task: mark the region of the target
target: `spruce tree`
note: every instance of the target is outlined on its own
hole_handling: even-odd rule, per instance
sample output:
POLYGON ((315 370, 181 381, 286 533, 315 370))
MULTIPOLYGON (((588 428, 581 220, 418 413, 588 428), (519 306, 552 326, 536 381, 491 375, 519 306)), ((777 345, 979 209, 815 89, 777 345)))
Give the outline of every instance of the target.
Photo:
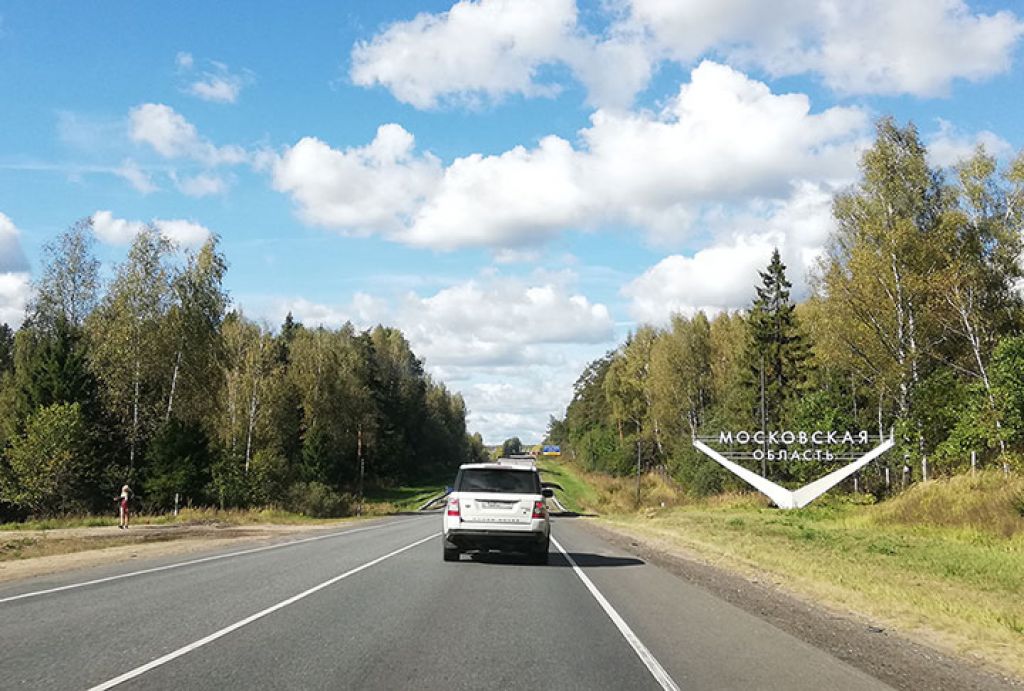
POLYGON ((768 430, 779 429, 784 423, 787 409, 805 383, 809 347, 797 324, 795 306, 790 297, 791 283, 786 279, 785 266, 776 247, 766 270, 759 272, 762 284, 756 288, 757 296, 750 310, 747 322, 748 339, 746 356, 755 402, 755 419, 768 430))

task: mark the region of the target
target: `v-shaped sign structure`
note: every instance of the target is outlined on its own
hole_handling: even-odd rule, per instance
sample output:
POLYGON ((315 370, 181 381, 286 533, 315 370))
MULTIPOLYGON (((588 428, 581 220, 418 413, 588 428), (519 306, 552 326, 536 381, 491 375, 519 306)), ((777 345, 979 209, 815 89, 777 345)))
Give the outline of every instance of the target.
POLYGON ((728 459, 698 439, 693 439, 693 446, 754 487, 767 496, 780 508, 787 509, 802 508, 894 446, 894 439, 891 437, 855 461, 795 491, 791 491, 728 459))

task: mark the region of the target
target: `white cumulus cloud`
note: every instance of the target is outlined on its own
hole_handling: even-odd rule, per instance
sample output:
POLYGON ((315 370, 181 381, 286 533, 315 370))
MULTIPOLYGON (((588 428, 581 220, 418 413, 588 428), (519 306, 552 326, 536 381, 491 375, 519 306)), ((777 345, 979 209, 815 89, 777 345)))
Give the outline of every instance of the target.
POLYGON ((151 176, 145 171, 140 168, 136 162, 130 159, 126 159, 115 171, 115 174, 130 183, 134 189, 143 194, 148 194, 158 190, 159 188, 153 181, 151 176))
POLYGON ((602 30, 592 22, 581 22, 575 0, 458 0, 446 12, 419 14, 410 20, 394 22, 352 49, 350 76, 358 86, 384 86, 399 100, 423 109, 451 103, 473 105, 514 94, 529 97, 557 95, 564 86, 559 73, 544 72, 545 66, 562 66, 587 88, 589 103, 599 107, 627 108, 663 61, 674 61, 688 67, 702 58, 716 57, 742 68, 761 69, 774 77, 814 74, 839 93, 944 95, 954 80, 980 81, 1009 70, 1016 45, 1024 32, 1024 24, 1013 11, 974 12, 965 0, 738 0, 619 0, 602 4, 596 16, 606 23, 602 30))
POLYGON ((244 87, 253 81, 252 72, 232 73, 224 63, 210 62, 211 69, 203 72, 199 79, 192 82, 187 88, 187 92, 203 100, 220 103, 235 103, 244 87))
POLYGON ((942 95, 954 79, 981 80, 1009 70, 1013 50, 1024 31, 1024 25, 1013 12, 1004 10, 992 14, 974 13, 964 0, 780 0, 769 4, 760 0, 721 0, 710 4, 701 0, 629 0, 630 16, 625 24, 643 27, 665 55, 686 65, 705 54, 724 55, 731 63, 764 69, 774 76, 816 73, 832 88, 842 93, 942 95))
POLYGON ((410 292, 404 299, 395 316, 397 322, 431 365, 509 365, 543 358, 543 344, 600 343, 612 339, 614 325, 606 305, 591 303, 585 296, 569 293, 562 285, 540 284, 496 276, 484 281, 473 280, 446 288, 426 298, 410 292))
POLYGON ((979 146, 983 146, 988 154, 995 156, 1002 156, 1012 152, 1012 145, 991 131, 984 130, 971 134, 961 132, 949 121, 938 119, 938 131, 927 137, 927 150, 929 162, 933 165, 941 167, 953 166, 973 155, 979 146))
POLYGON ((15 328, 19 326, 24 318, 27 305, 32 293, 31 284, 31 278, 29 272, 11 272, 7 273, 0 273, 0 323, 5 323, 15 328))
POLYGON ((815 267, 834 225, 831 213, 832 190, 821 186, 803 183, 796 186, 787 200, 765 205, 760 214, 748 213, 719 220, 718 236, 712 243, 688 256, 676 254, 664 258, 625 286, 621 292, 631 300, 630 312, 638 322, 665 324, 673 312, 691 316, 701 309, 710 314, 725 310, 748 308, 752 301, 760 272, 767 266, 774 248, 778 248, 787 267, 787 277, 793 285, 792 298, 799 300, 807 296, 807 276, 815 267))
POLYGON ((478 2, 459 0, 444 14, 421 13, 411 20, 394 23, 370 41, 357 43, 352 53, 351 77, 356 84, 367 86, 379 84, 387 88, 400 100, 420 108, 435 108, 441 99, 454 97, 466 100, 483 97, 494 98, 516 93, 528 96, 549 95, 555 92, 555 86, 537 81, 537 70, 543 64, 554 61, 561 51, 565 39, 576 23, 575 0, 482 0, 478 2))
POLYGON ((833 107, 815 114, 806 94, 774 94, 767 86, 727 66, 705 61, 693 70, 690 79, 659 113, 597 110, 575 144, 555 135, 542 138, 534 148, 520 146, 496 155, 473 154, 458 158, 445 167, 430 153, 416 154, 412 135, 397 125, 385 125, 366 147, 337 150, 315 138, 304 138, 283 153, 274 166, 274 188, 291 195, 305 221, 346 232, 379 233, 403 243, 446 250, 474 246, 517 248, 541 242, 569 228, 592 228, 623 223, 644 229, 655 239, 680 239, 711 205, 755 199, 785 197, 794 181, 847 182, 856 177, 858 152, 868 139, 868 114, 856 107, 833 107))
POLYGON ((397 232, 408 222, 408 218, 433 194, 441 174, 441 162, 431 154, 415 155, 413 136, 397 124, 381 125, 370 145, 340 151, 313 137, 305 137, 289 149, 273 164, 273 185, 278 191, 289 193, 297 205, 300 216, 309 223, 330 227, 357 234, 376 232, 397 232))
MULTIPOLYGON (((93 230, 98 239, 105 244, 124 246, 131 243, 137 235, 145 229, 147 224, 141 221, 131 221, 114 217, 110 210, 98 210, 91 217, 93 230)), ((209 229, 197 223, 181 219, 154 219, 151 223, 163 236, 178 246, 188 248, 198 248, 213 235, 209 229)))
POLYGON ((191 176, 178 176, 174 173, 172 177, 178 190, 187 196, 200 197, 219 195, 225 193, 228 188, 228 184, 224 177, 217 174, 207 172, 191 176))
POLYGON ((541 78, 544 66, 565 66, 588 89, 588 102, 596 106, 627 107, 649 80, 655 63, 641 33, 627 26, 616 25, 605 35, 594 35, 580 27, 575 0, 459 0, 446 13, 421 13, 411 20, 395 22, 368 41, 358 42, 353 49, 350 75, 354 83, 364 86, 384 86, 399 100, 425 110, 451 103, 472 106, 514 95, 529 97, 547 97, 557 95, 564 87, 556 78, 541 78))
POLYGON ((11 219, 4 214, 0 212, 0 273, 20 272, 27 271, 28 263, 21 246, 20 239, 20 232, 11 219))
POLYGON ((163 104, 147 103, 131 109, 129 113, 131 139, 136 142, 147 144, 163 157, 171 159, 182 158, 189 158, 210 166, 225 164, 238 164, 246 161, 248 157, 243 148, 236 146, 217 146, 199 134, 194 125, 171 107, 163 104))
POLYGON ((0 212, 0 323, 5 323, 13 327, 19 326, 24 318, 25 310, 31 294, 31 283, 28 264, 20 244, 20 232, 11 219, 0 212))

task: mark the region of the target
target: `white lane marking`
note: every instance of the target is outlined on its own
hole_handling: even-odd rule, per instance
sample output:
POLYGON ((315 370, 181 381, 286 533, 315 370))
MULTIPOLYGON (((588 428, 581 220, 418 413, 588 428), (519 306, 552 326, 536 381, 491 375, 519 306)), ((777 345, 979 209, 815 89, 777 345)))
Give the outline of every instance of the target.
POLYGON ((162 665, 208 644, 253 622, 286 607, 342 580, 433 539, 437 539, 438 533, 433 533, 427 537, 393 551, 332 578, 289 598, 174 651, 110 680, 90 688, 88 691, 104 691, 126 682, 162 665))
POLYGON ((342 531, 265 546, 185 561, 87 581, 0 598, 0 604, 13 601, 74 589, 177 568, 271 550, 331 538, 373 530, 409 522, 415 519, 407 519, 387 523, 342 531))
POLYGON ((551 536, 551 541, 567 560, 577 575, 600 605, 663 689, 667 691, 680 691, 679 687, 650 651, 640 640, 624 620, 581 569, 575 561, 555 538, 551 536))

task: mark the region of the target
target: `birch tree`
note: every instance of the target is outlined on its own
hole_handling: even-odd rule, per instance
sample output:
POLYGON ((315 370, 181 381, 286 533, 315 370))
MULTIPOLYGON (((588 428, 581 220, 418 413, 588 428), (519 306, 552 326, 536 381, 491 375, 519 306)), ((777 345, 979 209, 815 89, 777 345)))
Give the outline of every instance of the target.
POLYGON ((185 268, 174 276, 171 282, 173 299, 165 324, 166 340, 173 348, 170 354, 168 391, 165 419, 169 420, 174 415, 189 421, 210 420, 219 397, 219 388, 223 385, 224 360, 225 354, 221 329, 227 305, 227 296, 222 287, 226 266, 224 259, 216 250, 216 238, 210 238, 195 255, 188 256, 185 268))
POLYGON ((96 308, 100 286, 98 271, 100 263, 93 254, 92 219, 86 219, 76 223, 44 247, 44 258, 41 275, 33 284, 34 294, 28 309, 31 323, 44 330, 51 330, 61 320, 74 329, 79 329, 84 325, 86 317, 96 308))
POLYGON ((86 320, 91 366, 100 382, 103 395, 129 445, 128 472, 131 476, 137 466, 139 448, 162 418, 162 402, 166 401, 166 376, 169 353, 162 328, 171 303, 171 272, 167 265, 171 247, 155 228, 149 227, 137 235, 125 260, 118 267, 115 278, 101 303, 86 320))
POLYGON ((934 274, 943 267, 941 226, 945 201, 940 176, 928 166, 925 150, 912 124, 900 129, 890 118, 878 122, 876 142, 861 158, 862 180, 854 190, 838 195, 833 206, 837 225, 824 261, 824 278, 820 285, 829 308, 839 322, 853 328, 842 327, 843 341, 857 359, 860 367, 872 380, 894 380, 896 415, 906 435, 915 439, 922 459, 926 450, 920 424, 914 423, 912 405, 915 389, 922 382, 940 336, 933 310, 937 295, 934 274))

